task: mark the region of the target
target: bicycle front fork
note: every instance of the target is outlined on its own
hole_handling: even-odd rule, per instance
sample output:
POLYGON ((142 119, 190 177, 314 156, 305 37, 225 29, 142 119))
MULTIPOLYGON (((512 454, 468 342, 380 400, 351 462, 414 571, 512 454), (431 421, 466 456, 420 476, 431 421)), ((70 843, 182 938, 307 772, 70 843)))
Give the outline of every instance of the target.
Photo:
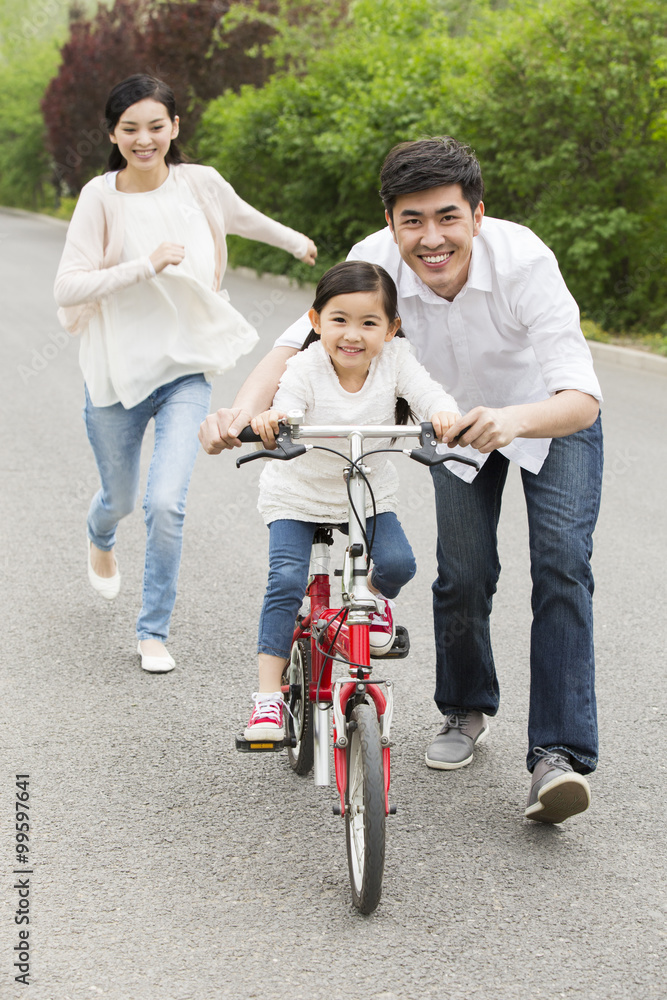
POLYGON ((337 786, 340 798, 340 806, 335 808, 333 812, 344 817, 346 808, 347 770, 347 754, 349 739, 347 732, 346 709, 351 698, 365 696, 365 700, 373 702, 377 715, 380 732, 380 742, 382 749, 385 801, 385 815, 393 814, 397 810, 389 805, 389 790, 391 777, 390 744, 390 734, 393 711, 393 683, 389 680, 381 681, 386 689, 386 697, 377 682, 343 679, 336 680, 333 685, 334 745, 334 760, 337 786))

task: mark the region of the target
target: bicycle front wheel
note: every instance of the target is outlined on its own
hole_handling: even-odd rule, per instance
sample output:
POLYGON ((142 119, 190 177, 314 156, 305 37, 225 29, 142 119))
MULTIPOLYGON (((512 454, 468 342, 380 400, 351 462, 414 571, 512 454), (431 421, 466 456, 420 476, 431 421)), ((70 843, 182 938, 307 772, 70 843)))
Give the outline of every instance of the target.
POLYGON ((347 852, 353 903, 364 914, 372 913, 380 902, 385 852, 385 797, 382 750, 377 716, 374 708, 367 704, 359 704, 352 710, 348 726, 349 738, 347 753, 346 832, 347 852))
POLYGON ((289 687, 287 702, 292 713, 296 744, 294 748, 288 746, 288 757, 291 768, 299 775, 305 775, 312 769, 314 758, 313 723, 312 714, 313 708, 309 696, 309 689, 311 673, 309 644, 303 640, 299 640, 293 644, 290 661, 286 666, 282 679, 289 687))

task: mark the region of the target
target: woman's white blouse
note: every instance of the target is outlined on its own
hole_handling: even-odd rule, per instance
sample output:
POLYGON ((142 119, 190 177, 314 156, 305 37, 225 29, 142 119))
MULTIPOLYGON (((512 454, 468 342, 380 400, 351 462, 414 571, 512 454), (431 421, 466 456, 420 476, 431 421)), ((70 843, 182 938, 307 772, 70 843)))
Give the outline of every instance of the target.
MULTIPOLYGON (((156 190, 139 193, 114 192, 121 199, 124 217, 124 241, 120 264, 147 256, 165 241, 185 246, 185 259, 178 265, 169 265, 152 278, 122 287, 101 300, 99 310, 93 315, 81 342, 80 362, 93 404, 104 407, 119 402, 128 408, 137 404, 159 387, 187 374, 203 373, 208 377, 228 371, 240 356, 249 352, 259 340, 254 329, 230 304, 226 293, 213 291, 215 264, 214 240, 207 220, 183 175, 171 170, 168 179, 156 190)), ((115 174, 107 174, 105 180, 115 190, 115 174)))

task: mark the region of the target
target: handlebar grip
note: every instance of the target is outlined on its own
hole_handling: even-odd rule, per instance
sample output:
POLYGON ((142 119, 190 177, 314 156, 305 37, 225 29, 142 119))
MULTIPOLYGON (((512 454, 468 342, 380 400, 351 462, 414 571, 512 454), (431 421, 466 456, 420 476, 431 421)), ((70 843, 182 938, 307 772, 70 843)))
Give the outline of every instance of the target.
MULTIPOLYGON (((261 458, 267 458, 287 461, 305 453, 307 449, 305 445, 295 443, 292 439, 292 428, 287 424, 281 424, 280 431, 276 438, 276 448, 272 450, 262 449, 236 459, 237 468, 246 463, 261 458)), ((238 434, 239 439, 244 442, 254 442, 261 441, 260 436, 254 433, 249 425, 238 434)))
POLYGON ((262 441, 259 435, 253 431, 251 426, 247 425, 238 435, 239 440, 245 443, 256 442, 262 441))
POLYGON ((476 460, 463 456, 444 453, 438 453, 436 449, 437 441, 432 423, 428 422, 422 422, 420 441, 422 446, 418 449, 412 449, 409 456, 414 460, 426 465, 433 465, 451 461, 455 461, 479 469, 479 464, 476 460))

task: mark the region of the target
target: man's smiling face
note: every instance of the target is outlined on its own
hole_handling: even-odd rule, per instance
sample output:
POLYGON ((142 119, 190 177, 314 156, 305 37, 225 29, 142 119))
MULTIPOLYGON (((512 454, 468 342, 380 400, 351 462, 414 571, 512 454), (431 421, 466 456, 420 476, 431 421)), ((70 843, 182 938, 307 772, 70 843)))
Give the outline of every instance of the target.
POLYGON ((453 299, 463 287, 467 279, 472 250, 472 240, 480 231, 484 210, 482 201, 473 212, 459 184, 434 187, 414 193, 398 196, 393 207, 393 221, 387 212, 386 217, 402 258, 424 283, 438 295, 449 300, 453 299))

